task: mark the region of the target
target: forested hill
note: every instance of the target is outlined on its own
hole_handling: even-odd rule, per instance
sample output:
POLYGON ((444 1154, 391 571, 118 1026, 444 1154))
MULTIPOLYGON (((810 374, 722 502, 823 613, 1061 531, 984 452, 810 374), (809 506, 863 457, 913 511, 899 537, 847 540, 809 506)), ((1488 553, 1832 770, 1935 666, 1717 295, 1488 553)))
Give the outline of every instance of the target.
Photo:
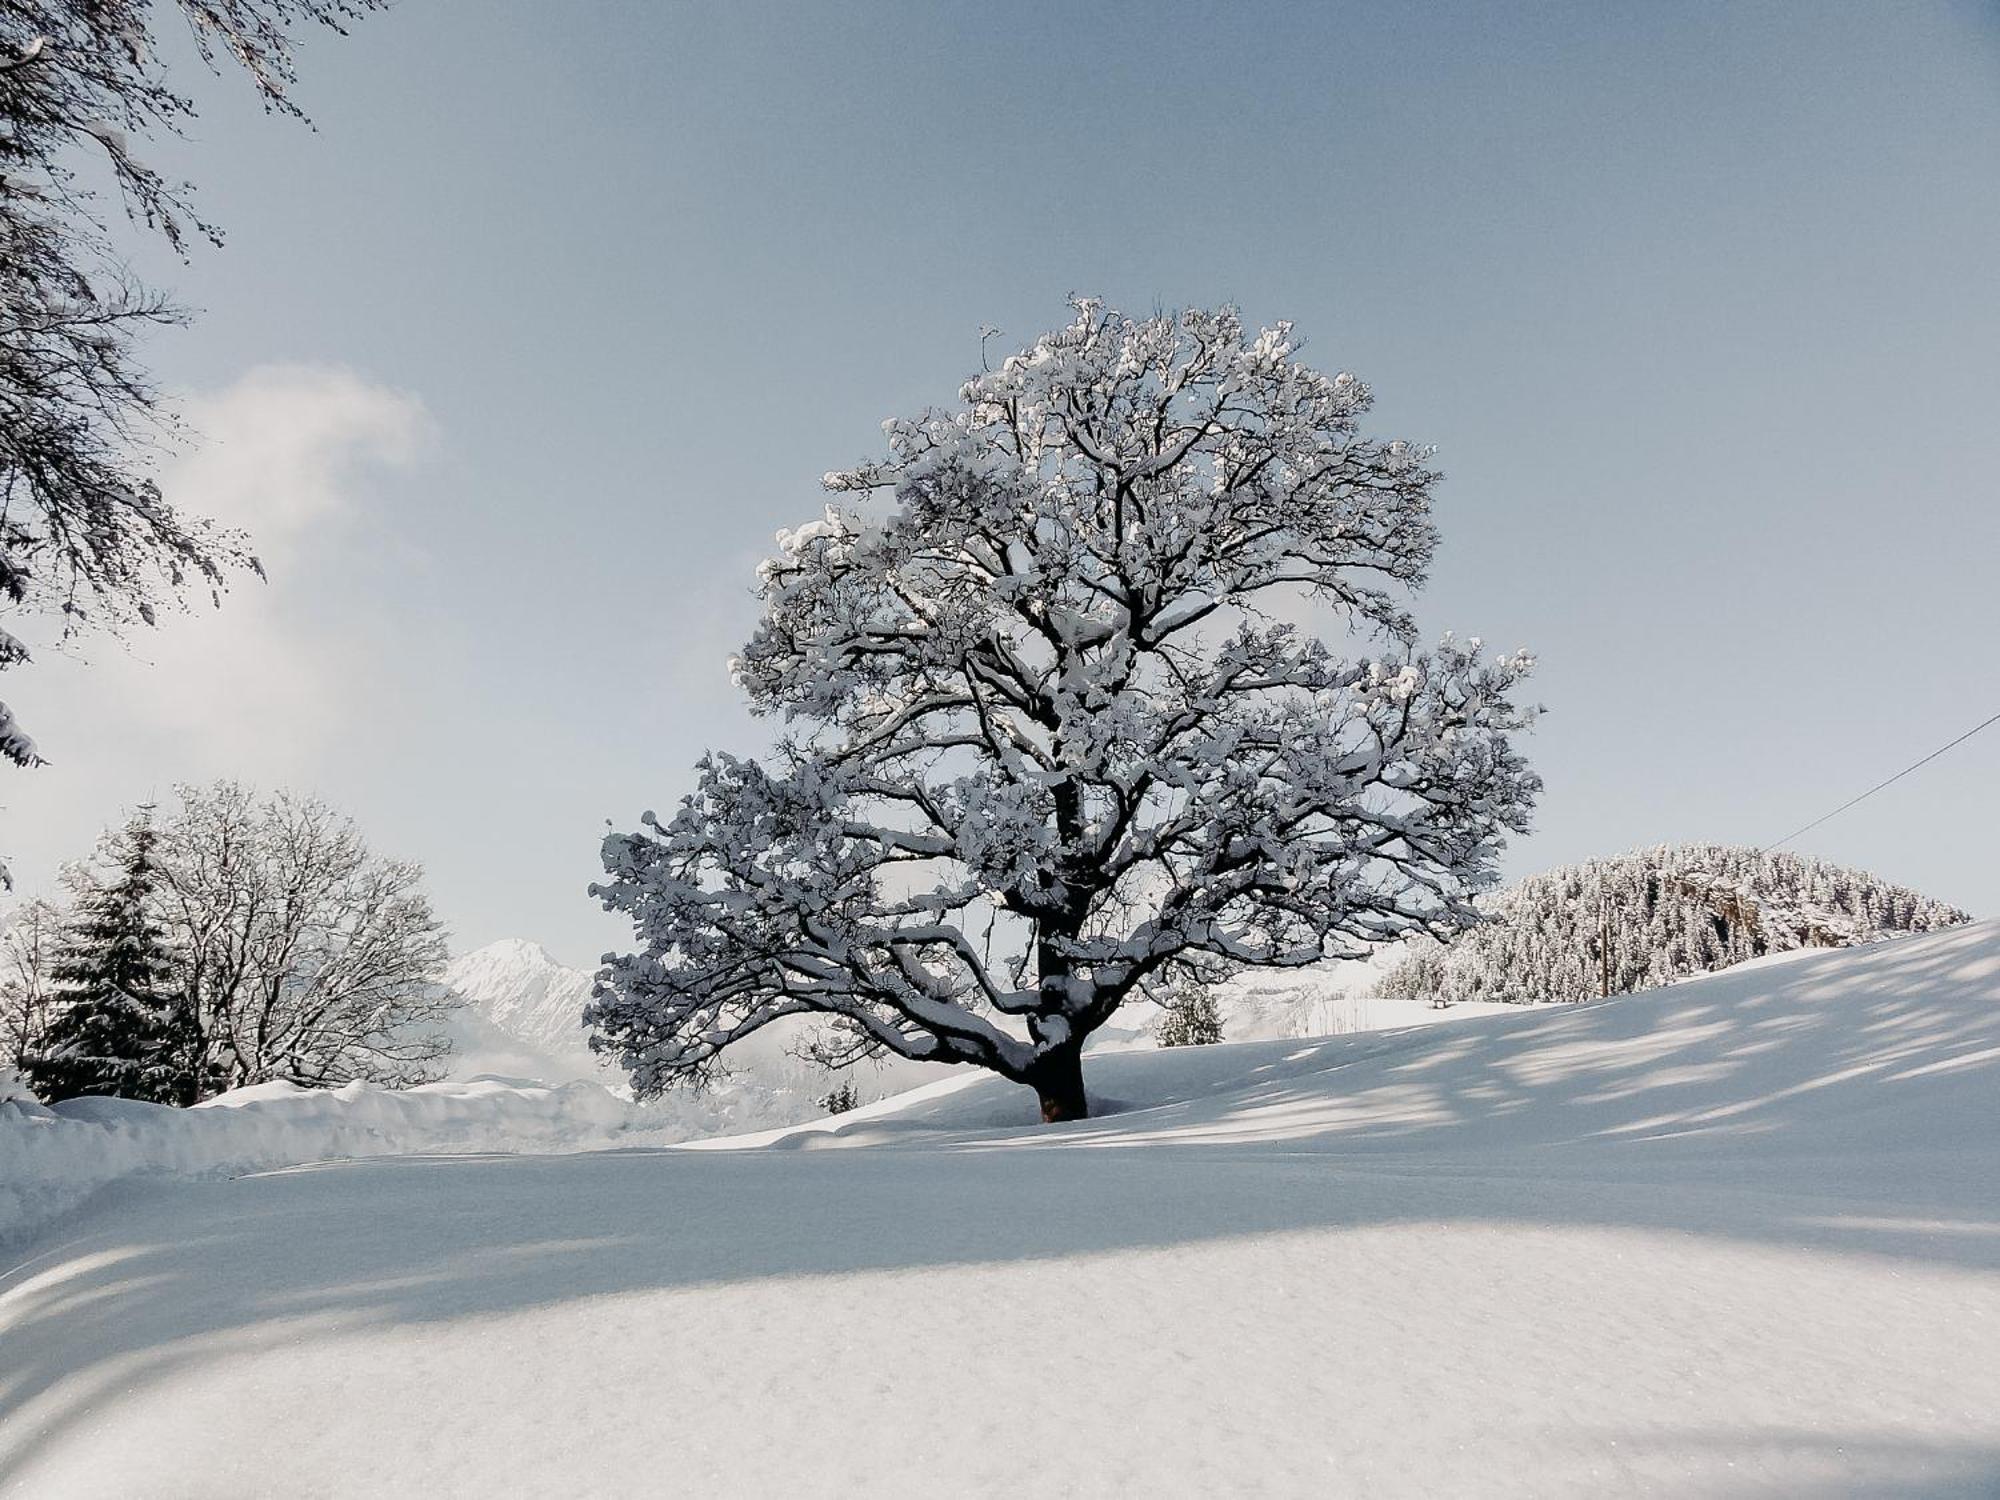
POLYGON ((1485 903, 1490 920, 1447 944, 1425 944, 1383 979, 1380 993, 1450 1003, 1470 1000, 1577 1001, 1654 986, 1770 953, 1811 946, 1842 946, 1960 924, 1972 918, 1963 910, 1857 870, 1799 856, 1724 845, 1662 846, 1561 868, 1526 879, 1485 903))

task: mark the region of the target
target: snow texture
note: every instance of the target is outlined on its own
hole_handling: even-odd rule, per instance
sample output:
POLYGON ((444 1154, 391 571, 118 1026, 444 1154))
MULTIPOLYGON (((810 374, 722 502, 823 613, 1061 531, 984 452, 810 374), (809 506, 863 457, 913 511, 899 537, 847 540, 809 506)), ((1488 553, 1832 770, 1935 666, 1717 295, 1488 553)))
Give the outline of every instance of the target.
POLYGON ((183 1494, 1171 1495, 1990 1495, 2000 1490, 2000 1110, 2000 923, 1865 947, 1769 957, 1656 993, 1369 1035, 1109 1054, 1093 1062, 1100 1117, 1044 1128, 1024 1090, 975 1074, 802 1128, 684 1150, 362 1160, 199 1184, 130 1182, 33 1246, 0 1284, 0 1492, 9 1496, 183 1494))
POLYGON ((722 1087, 701 1095, 682 1094, 641 1107, 586 1079, 551 1086, 535 1080, 488 1076, 397 1090, 356 1082, 333 1090, 309 1090, 278 1081, 235 1090, 186 1109, 102 1096, 71 1099, 46 1108, 25 1097, 8 1103, 7 1079, 0 1077, 0 1250, 18 1245, 111 1185, 128 1178, 224 1178, 296 1164, 414 1153, 561 1152, 623 1144, 654 1145, 799 1121, 820 1113, 810 1099, 769 1090, 722 1087))

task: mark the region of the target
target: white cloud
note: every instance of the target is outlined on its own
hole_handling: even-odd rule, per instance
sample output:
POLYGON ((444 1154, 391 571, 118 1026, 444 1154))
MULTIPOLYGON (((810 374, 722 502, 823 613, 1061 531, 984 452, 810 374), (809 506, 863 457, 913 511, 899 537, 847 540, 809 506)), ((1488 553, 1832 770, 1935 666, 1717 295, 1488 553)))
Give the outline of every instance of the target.
POLYGON ((337 524, 354 508, 356 488, 370 464, 408 467, 432 438, 431 422, 417 397, 370 382, 350 370, 314 365, 259 366, 225 389, 192 397, 181 408, 194 435, 193 448, 171 465, 162 483, 180 507, 249 530, 267 564, 290 557, 315 530, 337 524))
POLYGON ((172 782, 230 775, 266 784, 308 782, 337 742, 352 694, 368 665, 353 631, 316 604, 332 597, 362 615, 367 605, 340 592, 354 586, 375 484, 383 474, 416 465, 432 440, 433 426, 419 399, 335 367, 287 365, 256 368, 225 388, 193 395, 183 404, 192 442, 162 468, 161 485, 177 508, 245 529, 271 577, 268 586, 247 575, 233 581, 218 610, 198 596, 187 613, 163 612, 157 629, 136 631, 129 645, 87 640, 75 656, 39 651, 35 661, 8 673, 8 698, 52 764, 0 781, 0 847, 12 852, 24 881, 38 884, 58 859, 76 856, 123 805, 165 793, 172 782))
POLYGON ((235 583, 219 611, 202 605, 133 641, 132 655, 103 653, 98 669, 78 685, 94 696, 116 695, 137 732, 207 742, 208 758, 232 773, 298 776, 323 751, 342 714, 340 679, 354 668, 342 635, 314 628, 299 607, 330 570, 339 541, 364 503, 371 469, 413 464, 431 433, 420 401, 341 369, 290 365, 257 368, 222 391, 198 395, 184 407, 197 443, 162 475, 163 488, 178 507, 246 530, 272 581, 267 585, 248 577, 235 583))

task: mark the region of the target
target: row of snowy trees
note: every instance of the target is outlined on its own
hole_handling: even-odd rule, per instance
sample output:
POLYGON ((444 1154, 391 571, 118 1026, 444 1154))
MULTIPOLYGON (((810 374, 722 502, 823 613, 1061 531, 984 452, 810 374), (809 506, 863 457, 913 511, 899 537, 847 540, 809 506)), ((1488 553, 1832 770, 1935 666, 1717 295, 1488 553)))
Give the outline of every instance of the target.
POLYGON ((1840 946, 1963 923, 1969 913, 1866 873, 1794 854, 1712 844, 1660 846, 1561 868, 1529 878, 1482 904, 1485 921, 1447 944, 1423 942, 1381 982, 1381 993, 1449 1004, 1464 1001, 1577 1001, 1656 986, 1774 952, 1813 946, 1840 946))
POLYGON ((95 870, 79 867, 67 872, 68 902, 33 901, 14 911, 0 940, 0 1065, 17 1067, 45 1101, 93 1093, 187 1105, 225 1090, 273 1080, 324 1087, 355 1080, 404 1085, 432 1077, 450 1042, 440 1025, 456 1001, 438 982, 447 946, 415 865, 374 856, 353 824, 320 801, 281 794, 262 798, 231 782, 180 790, 178 808, 164 817, 147 810, 104 838, 95 870))

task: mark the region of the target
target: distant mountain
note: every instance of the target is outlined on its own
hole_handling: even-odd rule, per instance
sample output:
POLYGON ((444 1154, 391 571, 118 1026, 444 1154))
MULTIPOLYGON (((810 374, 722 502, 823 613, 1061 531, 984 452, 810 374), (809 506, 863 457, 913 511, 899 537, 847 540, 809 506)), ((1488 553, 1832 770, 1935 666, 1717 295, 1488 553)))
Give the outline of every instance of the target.
MULTIPOLYGON (((453 1076, 497 1075, 557 1082, 587 1077, 622 1091, 625 1076, 615 1060, 591 1054, 581 1015, 592 985, 591 973, 564 965, 534 941, 508 938, 453 959, 443 981, 468 1002, 453 1023, 453 1076)), ((1321 965, 1299 970, 1249 971, 1223 983, 1215 992, 1226 1040, 1241 1041, 1334 1034, 1426 1021, 1425 1011, 1380 1000, 1376 980, 1398 952, 1386 948, 1371 961, 1321 965)), ((844 1080, 797 1055, 813 1023, 797 1019, 770 1028, 730 1049, 724 1095, 767 1110, 786 1098, 814 1102, 844 1080)), ((947 1066, 887 1058, 858 1065, 847 1075, 866 1102, 954 1073, 947 1066)), ((1160 1011, 1152 1003, 1134 1001, 1091 1039, 1093 1052, 1153 1047, 1160 1011)))
POLYGON ((593 983, 590 973, 558 963, 538 942, 505 938, 454 959, 445 970, 444 983, 464 997, 482 1019, 515 1040, 561 1053, 588 1051, 581 1017, 593 983))
POLYGON ((1522 881, 1486 903, 1488 921, 1447 944, 1423 943, 1381 981, 1380 994, 1449 1004, 1466 1001, 1578 1001, 1660 985, 1771 953, 1807 947, 1840 947, 1967 923, 1970 913, 1858 870, 1786 853, 1764 853, 1748 847, 1703 844, 1662 846, 1560 868, 1522 881))
MULTIPOLYGON (((587 1077, 621 1089, 625 1076, 615 1060, 591 1054, 581 1016, 594 982, 591 973, 561 964, 538 943, 520 938, 497 941, 452 960, 443 981, 468 1003, 454 1027, 454 1077, 482 1073, 538 1078, 551 1083, 587 1077)), ((801 1101, 805 1115, 814 1112, 814 1102, 842 1080, 798 1055, 798 1048, 811 1024, 796 1019, 771 1026, 733 1047, 725 1059, 729 1076, 715 1091, 717 1098, 736 1107, 751 1101, 760 1111, 780 1108, 783 1100, 801 1101)), ((855 1066, 849 1076, 865 1101, 944 1076, 942 1065, 887 1059, 855 1066)))

